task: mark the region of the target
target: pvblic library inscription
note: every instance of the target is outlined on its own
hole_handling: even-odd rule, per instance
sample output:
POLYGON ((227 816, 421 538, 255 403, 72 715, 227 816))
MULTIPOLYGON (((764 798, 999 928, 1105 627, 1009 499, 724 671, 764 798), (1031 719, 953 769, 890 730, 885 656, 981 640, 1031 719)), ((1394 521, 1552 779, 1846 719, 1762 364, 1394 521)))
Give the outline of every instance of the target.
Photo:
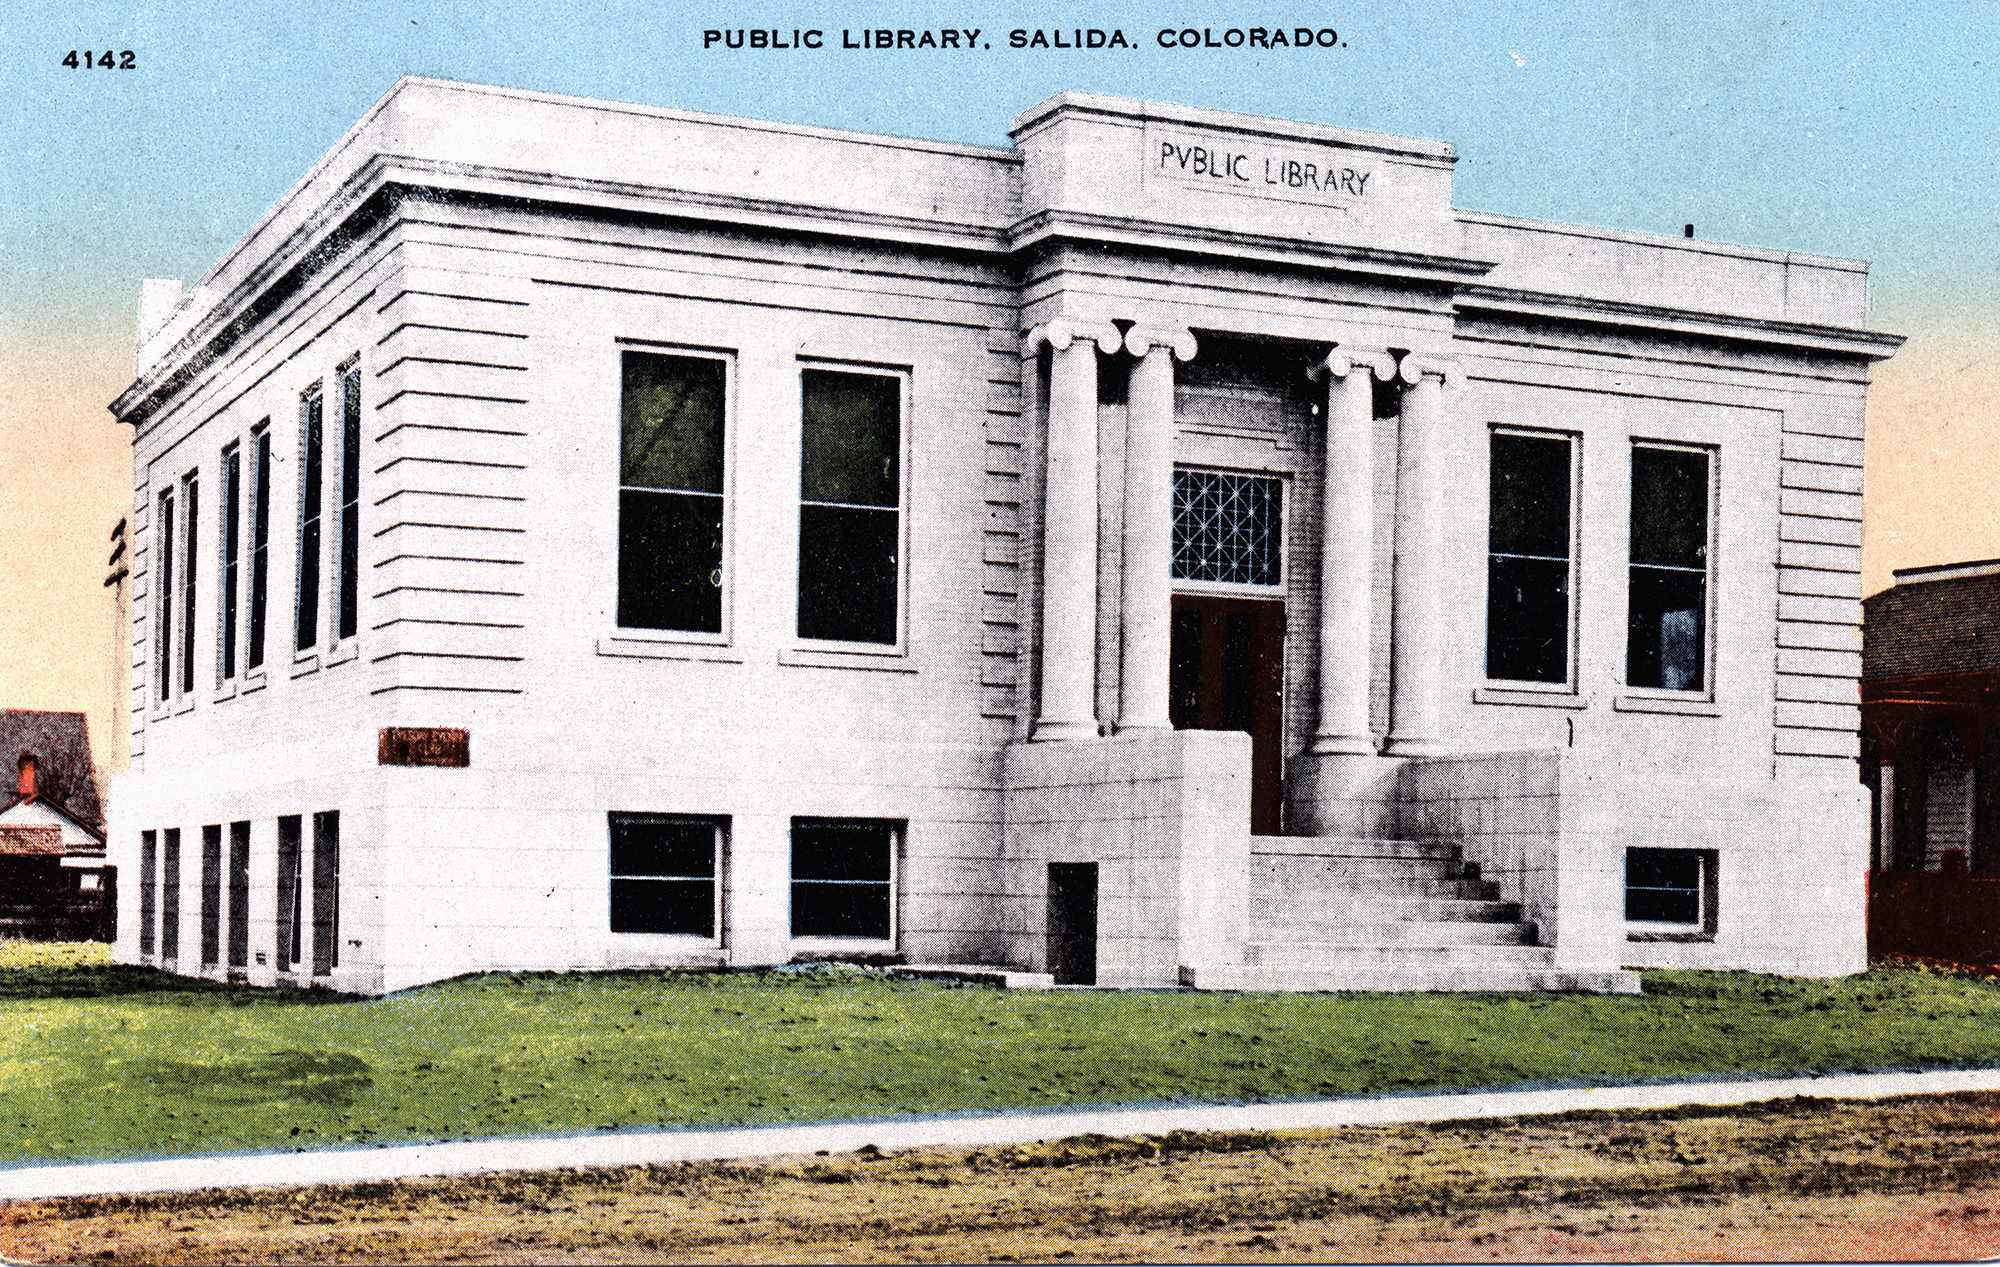
MULTIPOLYGON (((1163 27, 1149 35, 1141 31, 1129 35, 1120 28, 1024 28, 1008 30, 1003 47, 1016 50, 1135 51, 1149 42, 1164 50, 1287 50, 1296 52, 1344 47, 1335 28, 1304 25, 1241 28, 1163 27)), ((994 37, 981 28, 843 28, 837 31, 814 28, 712 28, 701 31, 703 50, 781 50, 952 51, 991 50, 994 37)))

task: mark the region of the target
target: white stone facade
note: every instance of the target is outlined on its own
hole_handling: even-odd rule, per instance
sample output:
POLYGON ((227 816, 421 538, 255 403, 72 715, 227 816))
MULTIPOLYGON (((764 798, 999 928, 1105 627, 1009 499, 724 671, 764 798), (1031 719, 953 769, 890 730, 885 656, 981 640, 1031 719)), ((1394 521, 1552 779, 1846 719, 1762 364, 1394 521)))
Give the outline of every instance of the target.
POLYGON ((1856 772, 1862 411, 1866 369, 1898 340, 1864 331, 1863 265, 1454 211, 1447 145, 1069 93, 1022 115, 1004 152, 419 80, 402 81, 185 297, 148 289, 138 380, 113 407, 136 434, 133 759, 110 798, 121 961, 376 993, 479 970, 766 964, 841 954, 1063 971, 1060 934, 1086 939, 1098 984, 1298 988, 1620 984, 1620 965, 1669 964, 1831 974, 1862 967, 1869 822, 1856 772), (630 353, 720 376, 715 485, 688 493, 717 523, 713 629, 621 626, 623 386, 630 353), (1493 500, 1496 436, 1522 436, 1569 470, 1540 492, 1542 604, 1533 680, 1496 676, 1490 578, 1511 575, 1493 500), (871 383, 896 402, 874 494, 812 494, 811 374, 871 383), (801 559, 829 523, 873 525, 881 573, 867 638, 802 637, 801 559), (1175 481, 1200 478, 1264 506, 1250 580, 1194 577, 1176 555, 1175 481), (825 937, 804 842, 815 829, 882 832, 885 874, 854 872, 860 924, 825 937), (1404 920, 1449 922, 1472 940, 1270 923, 1285 900, 1343 910, 1342 875, 1385 876, 1404 920), (658 868, 617 890, 617 814, 715 831, 709 878, 658 868), (1633 555, 1638 452, 1679 478, 1680 563, 1633 555), (661 893, 715 902, 709 934, 614 931, 613 892, 661 893), (1630 850, 1667 850, 1655 915, 1628 921, 1630 850), (385 731, 465 751, 411 766, 385 731), (1050 884, 1084 885, 1090 900, 1054 913, 1050 884))

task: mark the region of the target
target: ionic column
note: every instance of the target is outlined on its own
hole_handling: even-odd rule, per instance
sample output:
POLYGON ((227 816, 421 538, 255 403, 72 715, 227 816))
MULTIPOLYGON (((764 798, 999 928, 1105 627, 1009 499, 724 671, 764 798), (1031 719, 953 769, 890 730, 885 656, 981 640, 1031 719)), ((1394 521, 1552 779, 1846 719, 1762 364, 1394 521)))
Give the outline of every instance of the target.
POLYGON ((1132 370, 1129 388, 1124 492, 1119 729, 1170 727, 1172 475, 1174 427, 1174 361, 1192 360, 1198 348, 1191 331, 1138 326, 1128 332, 1123 345, 1138 361, 1132 370))
POLYGON ((1370 711, 1374 507, 1373 502, 1374 443, 1373 382, 1390 380, 1396 373, 1395 359, 1385 352, 1339 348, 1312 372, 1327 379, 1319 638, 1320 703, 1318 729, 1308 751, 1318 754, 1375 754, 1370 711))
POLYGON ((1455 361, 1412 353, 1403 358, 1399 374, 1404 382, 1398 454, 1392 625, 1392 684, 1390 730, 1383 754, 1402 756, 1432 755, 1445 751, 1439 716, 1446 634, 1443 628, 1443 527, 1447 489, 1441 451, 1449 421, 1447 386, 1462 381, 1463 371, 1455 361))
POLYGON ((1040 710, 1032 736, 1038 740, 1093 738, 1098 734, 1094 703, 1098 508, 1097 497, 1097 351, 1113 354, 1123 345, 1119 332, 1110 323, 1061 318, 1031 330, 1027 350, 1033 356, 1044 342, 1052 348, 1044 491, 1040 710))

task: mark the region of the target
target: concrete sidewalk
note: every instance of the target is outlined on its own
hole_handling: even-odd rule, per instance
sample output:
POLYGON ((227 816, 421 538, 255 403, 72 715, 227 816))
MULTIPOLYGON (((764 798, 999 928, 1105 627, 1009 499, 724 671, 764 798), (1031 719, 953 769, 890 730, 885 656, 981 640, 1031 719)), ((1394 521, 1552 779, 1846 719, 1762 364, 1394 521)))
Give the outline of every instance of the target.
POLYGON ((1739 1104, 1792 1096, 1861 1099, 1967 1091, 2000 1091, 2000 1068, 1908 1074, 1863 1074, 1528 1091, 1428 1095, 1281 1103, 1017 1113, 989 1116, 472 1141, 373 1148, 32 1167, 0 1171, 0 1202, 94 1195, 181 1192, 203 1189, 331 1184, 478 1173, 722 1160, 853 1150, 869 1144, 888 1151, 930 1146, 979 1147, 1035 1142, 1089 1133, 1116 1136, 1187 1131, 1273 1130, 1469 1119, 1591 1110, 1739 1104))

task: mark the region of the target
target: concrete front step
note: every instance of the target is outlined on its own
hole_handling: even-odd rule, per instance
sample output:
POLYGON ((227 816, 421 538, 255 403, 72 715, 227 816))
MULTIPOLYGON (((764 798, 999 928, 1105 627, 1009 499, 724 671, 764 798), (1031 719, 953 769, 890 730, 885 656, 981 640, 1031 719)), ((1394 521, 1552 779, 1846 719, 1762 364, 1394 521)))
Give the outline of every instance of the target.
POLYGON ((1373 893, 1357 897, 1350 894, 1258 893, 1254 918, 1273 922, 1370 923, 1389 921, 1503 923, 1519 923, 1523 910, 1517 902, 1439 897, 1393 897, 1373 893))
POLYGON ((1324 918, 1274 919, 1260 913, 1251 917, 1250 940, 1258 944, 1332 944, 1346 946, 1416 945, 1421 946, 1462 945, 1512 946, 1536 944, 1536 926, 1520 921, 1481 922, 1466 920, 1455 921, 1381 920, 1379 914, 1370 920, 1341 921, 1324 918))
POLYGON ((1639 994, 1639 978, 1631 972, 1564 969, 1550 966, 1503 965, 1486 968, 1420 965, 1376 966, 1289 966, 1221 965, 1182 968, 1182 984, 1204 990, 1309 992, 1334 991, 1460 992, 1471 991, 1573 991, 1639 994))
POLYGON ((1543 967, 1553 965, 1554 948, 1528 944, 1453 944, 1434 942, 1366 943, 1282 941, 1252 941, 1244 944, 1242 960, 1245 965, 1262 967, 1457 968, 1543 967))
POLYGON ((1365 837, 1318 836, 1251 836, 1252 855, 1295 855, 1352 858, 1424 858, 1456 861, 1462 856, 1460 845, 1454 841, 1439 839, 1409 840, 1365 837))
POLYGON ((1389 900, 1448 900, 1490 902, 1501 900, 1498 883, 1473 877, 1441 878, 1414 873, 1401 875, 1343 872, 1303 873, 1292 868, 1280 873, 1253 866, 1250 878, 1250 894, 1258 903, 1293 898, 1339 901, 1363 898, 1389 900))
POLYGON ((1252 873, 1293 879, 1306 883, 1345 883, 1360 884, 1407 879, 1478 879, 1481 873, 1477 864, 1455 859, 1380 857, 1336 857, 1320 855, 1251 855, 1252 873))

